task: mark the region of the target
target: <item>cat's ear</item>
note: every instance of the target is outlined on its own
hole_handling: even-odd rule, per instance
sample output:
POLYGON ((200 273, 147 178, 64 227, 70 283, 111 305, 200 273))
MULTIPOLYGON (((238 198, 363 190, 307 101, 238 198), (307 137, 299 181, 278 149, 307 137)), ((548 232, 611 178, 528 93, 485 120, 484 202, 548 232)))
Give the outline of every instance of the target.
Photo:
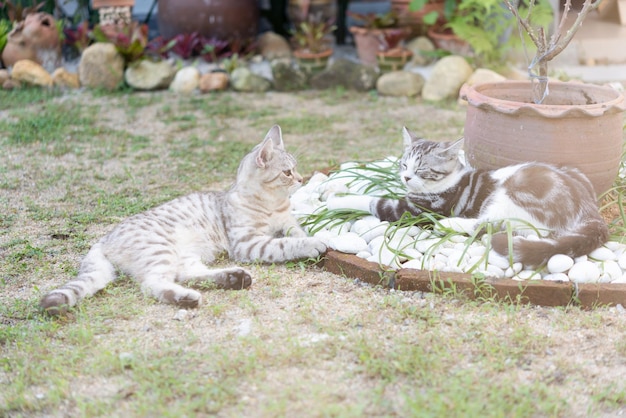
POLYGON ((274 149, 284 149, 281 129, 279 125, 274 125, 268 132, 265 138, 261 144, 257 152, 256 159, 256 163, 259 168, 264 168, 267 162, 271 159, 274 149))
POLYGON ((440 148, 439 153, 446 156, 452 158, 456 158, 463 145, 464 139, 463 137, 455 141, 449 141, 440 143, 440 148))
POLYGON ((408 148, 412 147, 413 143, 419 139, 404 126, 402 129, 403 141, 403 142, 405 149, 408 148))

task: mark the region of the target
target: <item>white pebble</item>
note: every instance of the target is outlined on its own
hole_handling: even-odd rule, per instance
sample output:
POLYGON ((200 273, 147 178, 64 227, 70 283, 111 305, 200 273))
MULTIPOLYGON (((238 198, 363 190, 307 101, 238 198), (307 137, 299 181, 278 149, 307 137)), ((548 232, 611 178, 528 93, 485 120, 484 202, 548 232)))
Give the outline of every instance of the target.
POLYGON ((541 279, 541 275, 536 272, 537 271, 531 270, 523 270, 518 273, 514 277, 519 279, 520 280, 536 280, 541 279))
POLYGON ((522 271, 523 267, 522 263, 517 262, 512 265, 505 270, 505 277, 511 278, 513 277, 521 271, 522 271))
POLYGON ((412 269, 422 270, 423 269, 421 260, 413 259, 411 260, 409 260, 402 265, 403 268, 412 269))
POLYGON ((626 270, 626 252, 619 257, 618 262, 619 266, 624 270, 626 270))
POLYGON ((378 236, 370 241, 368 244, 369 253, 370 252, 373 254, 377 253, 385 244, 385 237, 383 236, 378 236))
POLYGON ((584 255, 574 258, 574 262, 576 263, 589 260, 587 255, 584 255))
POLYGON ((352 232, 349 232, 333 237, 328 241, 328 245, 333 249, 341 252, 353 254, 357 254, 358 252, 367 250, 368 246, 367 242, 357 234, 352 232))
POLYGON ((503 270, 503 271, 510 266, 510 263, 509 258, 503 256, 493 250, 491 250, 488 256, 488 260, 489 264, 497 266, 503 270))
POLYGON ((602 246, 593 251, 589 254, 589 258, 599 261, 615 260, 616 258, 615 254, 609 249, 603 246, 602 246))
POLYGON ((373 255, 370 252, 366 251, 361 251, 357 253, 356 256, 363 259, 367 259, 373 255))
POLYGON ((180 321, 184 321, 186 318, 188 314, 188 311, 184 309, 179 309, 172 319, 175 320, 180 321))
POLYGON ((571 281, 578 283, 583 283, 596 282, 600 276, 600 270, 596 264, 592 262, 584 260, 584 261, 576 262, 568 272, 568 276, 571 281))
POLYGON ((424 254, 430 252, 434 252, 435 248, 440 241, 439 239, 431 238, 430 239, 426 239, 417 241, 415 245, 415 248, 419 251, 424 254))
POLYGON ((550 273, 552 274, 548 274, 543 277, 543 280, 550 281, 554 281, 569 282, 570 280, 568 276, 564 273, 550 273))
POLYGON ((505 273, 503 269, 498 266, 492 264, 488 264, 487 266, 486 273, 487 275, 498 278, 503 278, 505 277, 505 273))
POLYGON ((403 250, 404 254, 406 255, 408 259, 416 259, 418 260, 422 258, 423 256, 424 255, 417 250, 418 249, 412 248, 408 248, 405 250, 403 250))
POLYGON ((566 271, 570 269, 574 264, 574 260, 570 257, 566 255, 562 254, 556 254, 550 258, 547 264, 547 268, 550 273, 561 273, 566 271))
POLYGON ((609 283, 622 277, 623 272, 617 262, 612 260, 602 262, 600 265, 601 273, 599 280, 600 283, 609 283))

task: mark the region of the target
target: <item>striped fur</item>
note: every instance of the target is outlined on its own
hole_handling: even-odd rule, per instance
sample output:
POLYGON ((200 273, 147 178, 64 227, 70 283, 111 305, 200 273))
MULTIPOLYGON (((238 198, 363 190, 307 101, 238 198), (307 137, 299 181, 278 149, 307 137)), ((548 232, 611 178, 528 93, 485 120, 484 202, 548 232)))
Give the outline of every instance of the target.
POLYGON ((83 260, 76 278, 46 295, 41 302, 41 308, 53 315, 64 312, 83 298, 94 294, 116 278, 117 269, 129 274, 139 283, 144 292, 162 302, 188 307, 197 307, 201 302, 201 293, 181 285, 189 281, 212 281, 218 288, 241 289, 251 285, 251 276, 245 269, 238 267, 211 269, 206 264, 214 261, 219 255, 227 252, 232 259, 242 261, 282 262, 293 259, 316 257, 325 251, 326 246, 316 238, 308 237, 291 214, 289 197, 302 183, 302 177, 296 172, 296 161, 284 148, 280 127, 276 125, 268 133, 265 139, 244 157, 239 167, 235 183, 227 192, 196 193, 179 198, 125 220, 93 246, 83 260))
MULTIPOLYGON (((512 243, 512 259, 528 266, 538 266, 546 262, 554 254, 564 254, 575 257, 587 254, 606 242, 610 233, 599 213, 594 190, 589 180, 577 169, 537 163, 525 163, 491 171, 475 170, 462 165, 457 158, 461 142, 435 142, 417 138, 404 127, 403 131, 405 150, 400 162, 400 175, 408 190, 407 196, 402 200, 371 198, 365 203, 361 198, 357 204, 341 197, 335 198, 329 204, 330 208, 349 207, 360 209, 367 207, 372 214, 383 220, 396 221, 406 212, 418 215, 426 210, 450 217, 441 223, 464 224, 464 230, 473 230, 484 222, 495 222, 507 219, 515 219, 517 228, 512 243), (524 237, 534 231, 526 222, 537 228, 543 236, 538 240, 531 240, 524 237)), ((497 252, 508 256, 509 241, 506 234, 502 232, 493 235, 492 246, 497 252)))

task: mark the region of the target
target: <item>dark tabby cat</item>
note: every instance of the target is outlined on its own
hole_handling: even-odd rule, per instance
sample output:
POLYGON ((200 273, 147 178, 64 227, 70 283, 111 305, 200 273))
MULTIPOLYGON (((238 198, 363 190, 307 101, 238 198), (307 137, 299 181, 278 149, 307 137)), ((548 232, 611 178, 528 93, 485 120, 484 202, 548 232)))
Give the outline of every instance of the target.
MULTIPOLYGON (((328 202, 329 209, 348 208, 368 211, 382 220, 396 221, 406 212, 417 215, 427 210, 446 216, 465 218, 449 218, 441 220, 444 224, 453 225, 466 231, 473 231, 482 222, 501 220, 507 218, 525 221, 535 226, 541 232, 542 238, 533 240, 523 237, 534 231, 522 222, 517 222, 517 230, 512 242, 513 260, 529 266, 539 266, 556 254, 564 254, 575 257, 587 254, 600 246, 608 240, 608 228, 599 214, 593 185, 579 170, 572 168, 561 168, 539 163, 526 163, 489 171, 472 169, 461 164, 457 156, 463 142, 435 142, 417 138, 403 127, 405 151, 400 161, 400 177, 408 189, 407 197, 402 200, 357 196, 332 197, 328 202)), ((507 233, 501 232, 492 236, 492 246, 499 254, 508 255, 507 233)))
POLYGON ((132 276, 145 292, 162 302, 188 307, 195 307, 201 303, 201 293, 178 284, 193 280, 210 280, 220 288, 241 289, 251 285, 251 275, 240 267, 210 269, 203 263, 212 263, 220 253, 228 252, 231 258, 243 262, 255 261, 278 262, 294 259, 316 257, 327 249, 320 240, 306 235, 290 212, 290 194, 302 185, 302 177, 296 172, 296 161, 284 148, 280 127, 273 126, 264 140, 245 156, 239 166, 235 184, 226 192, 196 193, 179 198, 143 213, 128 218, 94 245, 83 260, 77 277, 63 286, 50 292, 41 300, 41 308, 53 315, 61 313, 84 297, 93 295, 116 278, 116 267, 132 276))

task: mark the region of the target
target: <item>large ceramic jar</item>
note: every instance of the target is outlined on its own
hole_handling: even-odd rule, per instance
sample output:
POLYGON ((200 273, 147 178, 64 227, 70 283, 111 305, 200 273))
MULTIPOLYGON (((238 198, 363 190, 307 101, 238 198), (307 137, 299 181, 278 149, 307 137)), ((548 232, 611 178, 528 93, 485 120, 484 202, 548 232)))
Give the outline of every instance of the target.
POLYGON ((466 157, 471 166, 481 169, 493 169, 524 162, 534 161, 579 168, 590 179, 598 196, 607 191, 616 179, 620 165, 624 140, 623 127, 623 114, 626 109, 626 99, 623 94, 609 87, 589 84, 569 82, 551 82, 549 88, 549 94, 543 104, 534 104, 532 100, 532 87, 529 81, 504 81, 463 87, 460 96, 468 101, 464 134, 466 157))
POLYGON ((239 39, 248 39, 257 36, 259 17, 259 8, 257 0, 158 0, 158 25, 160 34, 165 38, 171 38, 179 34, 196 32, 206 37, 213 37, 224 40, 239 39))

